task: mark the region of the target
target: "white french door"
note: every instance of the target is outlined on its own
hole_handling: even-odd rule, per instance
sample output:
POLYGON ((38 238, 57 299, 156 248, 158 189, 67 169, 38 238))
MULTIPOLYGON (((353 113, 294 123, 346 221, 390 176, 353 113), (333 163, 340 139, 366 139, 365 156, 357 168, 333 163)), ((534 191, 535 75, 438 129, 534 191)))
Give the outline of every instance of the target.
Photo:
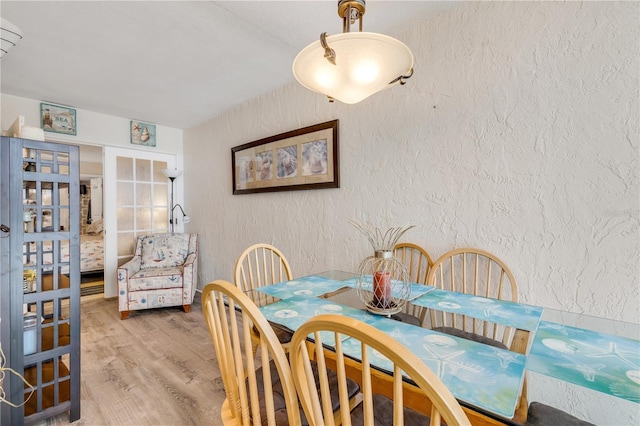
POLYGON ((169 219, 169 180, 162 172, 163 168, 176 168, 176 155, 133 150, 124 148, 104 147, 104 219, 105 243, 104 298, 117 297, 117 268, 131 258, 134 254, 136 237, 142 234, 168 232, 169 219))

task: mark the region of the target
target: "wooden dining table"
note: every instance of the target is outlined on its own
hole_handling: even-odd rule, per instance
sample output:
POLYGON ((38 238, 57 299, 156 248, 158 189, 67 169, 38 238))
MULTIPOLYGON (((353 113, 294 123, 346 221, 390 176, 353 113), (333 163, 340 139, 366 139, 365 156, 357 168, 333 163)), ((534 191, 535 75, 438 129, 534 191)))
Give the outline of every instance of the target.
MULTIPOLYGON (((587 340, 597 338, 594 334, 588 334, 548 321, 541 321, 544 310, 539 307, 436 289, 430 286, 418 285, 412 290, 409 303, 427 308, 451 312, 512 327, 516 330, 512 345, 506 350, 394 320, 385 316, 368 312, 357 297, 355 273, 328 271, 257 289, 268 301, 260 309, 271 323, 284 329, 294 331, 310 318, 323 313, 334 313, 358 319, 385 332, 409 348, 431 368, 460 402, 473 424, 522 424, 526 419, 527 406, 525 376, 529 370, 583 386, 589 386, 591 376, 584 360, 567 357, 574 348, 569 342, 572 338, 585 339, 585 344, 578 349, 584 351, 588 345, 587 340), (568 366, 578 368, 578 374, 568 366), (572 358, 578 366, 571 363, 572 358)), ((608 380, 621 380, 625 385, 617 384, 609 394, 617 393, 617 397, 635 398, 640 392, 636 374, 638 369, 638 341, 626 339, 615 339, 599 353, 592 355, 606 361, 608 380), (624 382, 627 375, 632 379, 624 382)), ((372 363, 377 369, 372 380, 377 392, 392 397, 389 360, 377 359, 372 363)), ((350 376, 357 381, 361 380, 359 344, 347 338, 342 341, 343 350, 350 358, 348 369, 350 376)), ((405 382, 406 405, 429 415, 430 405, 411 382, 405 382)), ((328 346, 335 344, 328 335, 323 341, 328 346)), ((606 391, 612 383, 597 385, 606 391)))
MULTIPOLYGON (((526 359, 524 354, 497 348, 390 319, 382 315, 373 314, 362 308, 356 295, 354 275, 332 271, 264 287, 257 289, 271 301, 260 308, 267 319, 272 323, 287 330, 294 331, 313 316, 326 313, 333 313, 355 318, 382 330, 411 349, 434 371, 466 408, 468 416, 477 424, 510 424, 519 405, 526 359)), ((376 392, 392 397, 389 361, 378 359, 372 364, 378 368, 373 379, 376 392)), ((351 357, 349 368, 351 378, 357 381, 362 380, 359 365, 359 345, 346 339, 342 344, 344 352, 351 357)), ((406 383, 406 404, 419 411, 429 414, 430 408, 418 389, 406 383)), ((418 285, 412 295, 415 300, 425 297, 434 288, 418 285)), ((327 345, 335 344, 329 335, 322 341, 327 345)))

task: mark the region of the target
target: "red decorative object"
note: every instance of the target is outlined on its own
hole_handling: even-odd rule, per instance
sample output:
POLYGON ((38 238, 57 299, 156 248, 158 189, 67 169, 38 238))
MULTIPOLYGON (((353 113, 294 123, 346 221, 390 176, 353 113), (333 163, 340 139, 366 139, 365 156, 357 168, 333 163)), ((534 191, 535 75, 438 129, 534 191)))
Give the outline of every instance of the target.
POLYGON ((374 275, 374 298, 373 302, 376 307, 383 309, 387 309, 391 308, 392 301, 391 300, 391 273, 386 271, 376 271, 374 275))
POLYGON ((384 232, 370 225, 362 225, 352 220, 353 225, 366 235, 374 251, 374 256, 370 256, 362 260, 358 269, 358 276, 356 288, 360 299, 368 311, 375 314, 389 316, 400 312, 404 307, 410 295, 411 290, 407 269, 403 262, 393 256, 393 250, 396 243, 402 234, 414 226, 413 225, 389 229, 384 232))

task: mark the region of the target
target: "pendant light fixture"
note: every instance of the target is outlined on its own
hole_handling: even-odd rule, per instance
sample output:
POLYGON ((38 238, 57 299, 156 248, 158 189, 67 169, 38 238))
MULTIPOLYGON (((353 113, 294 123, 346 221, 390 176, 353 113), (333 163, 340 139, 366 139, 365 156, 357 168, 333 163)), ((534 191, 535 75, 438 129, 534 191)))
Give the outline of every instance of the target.
POLYGON ((296 57, 293 64, 293 73, 300 84, 313 91, 327 95, 331 102, 335 99, 347 104, 354 104, 363 100, 373 94, 398 83, 404 85, 406 80, 413 74, 413 54, 405 44, 389 36, 362 31, 362 20, 366 6, 364 0, 339 0, 338 5, 338 14, 343 20, 343 33, 330 36, 322 32, 319 40, 304 48, 296 57), (359 22, 359 30, 351 33, 351 26, 359 22))
POLYGON ((4 18, 1 18, 0 23, 0 57, 4 56, 10 48, 14 47, 23 37, 21 29, 4 18))

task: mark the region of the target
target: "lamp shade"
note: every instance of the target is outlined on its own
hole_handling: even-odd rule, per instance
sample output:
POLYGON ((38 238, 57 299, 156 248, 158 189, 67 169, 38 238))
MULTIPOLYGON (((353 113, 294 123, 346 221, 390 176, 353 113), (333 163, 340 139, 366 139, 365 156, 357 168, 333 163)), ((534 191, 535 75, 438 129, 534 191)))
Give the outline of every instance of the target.
POLYGON ((0 57, 4 56, 8 51, 11 48, 17 44, 19 40, 23 38, 20 28, 3 18, 1 18, 0 25, 0 57))
POLYGON ((318 40, 302 50, 295 59, 293 65, 293 73, 300 84, 313 91, 323 94, 347 104, 353 104, 361 101, 373 94, 390 86, 390 83, 399 77, 410 73, 413 66, 414 57, 410 49, 403 43, 391 37, 377 33, 361 32, 347 32, 326 37, 327 45, 335 51, 335 66, 325 58, 325 50, 318 40))
POLYGON ((175 169, 165 168, 167 169, 163 169, 162 171, 164 175, 171 179, 174 179, 182 175, 183 171, 178 169, 173 168, 175 169))

